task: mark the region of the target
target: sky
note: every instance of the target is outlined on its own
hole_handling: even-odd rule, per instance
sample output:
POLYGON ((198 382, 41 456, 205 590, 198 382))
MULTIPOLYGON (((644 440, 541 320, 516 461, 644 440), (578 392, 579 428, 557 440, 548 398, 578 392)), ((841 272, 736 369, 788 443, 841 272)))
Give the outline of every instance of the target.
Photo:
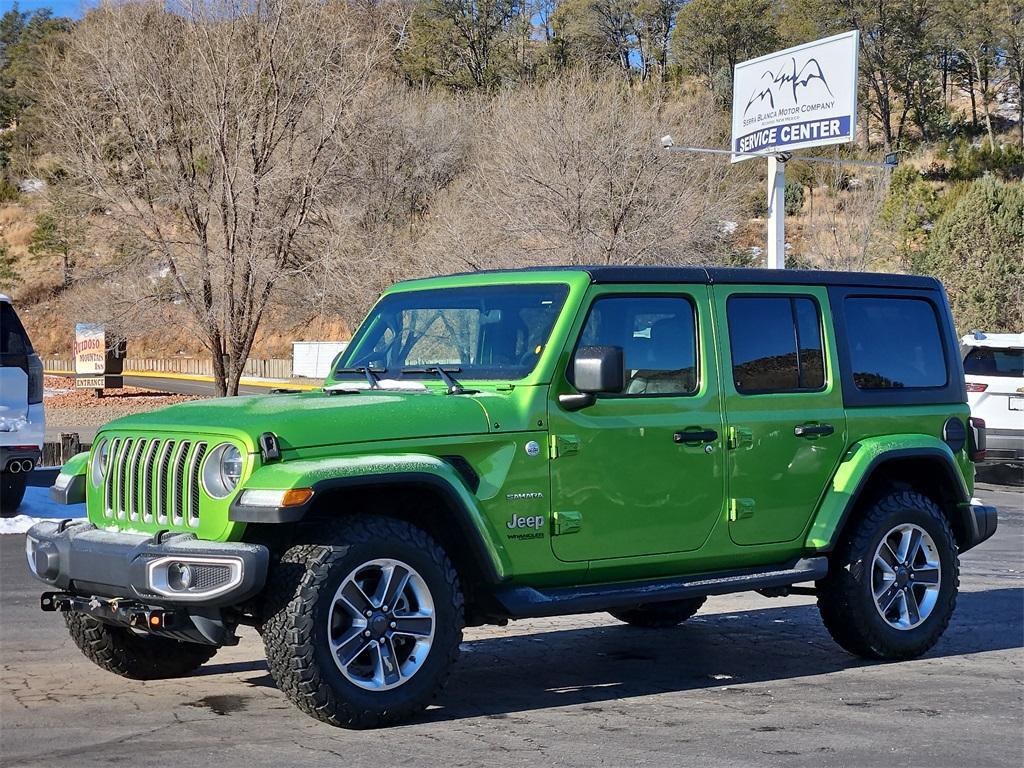
POLYGON ((52 10, 55 16, 67 16, 78 19, 82 14, 83 7, 89 0, 16 0, 0 0, 0 15, 10 10, 16 5, 22 11, 32 11, 42 8, 48 8, 52 10))

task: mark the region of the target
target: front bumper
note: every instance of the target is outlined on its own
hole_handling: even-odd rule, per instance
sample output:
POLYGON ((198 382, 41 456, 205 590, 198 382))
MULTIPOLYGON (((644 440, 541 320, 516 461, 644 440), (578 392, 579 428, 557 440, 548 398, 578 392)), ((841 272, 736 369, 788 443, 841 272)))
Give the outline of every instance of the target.
POLYGON ((265 583, 269 559, 267 547, 237 542, 227 543, 203 541, 188 533, 147 535, 99 529, 88 522, 44 521, 33 526, 26 535, 26 550, 29 566, 35 576, 52 587, 71 594, 135 600, 154 605, 211 608, 236 606, 258 593, 265 583), (190 587, 183 589, 182 567, 186 565, 190 587))

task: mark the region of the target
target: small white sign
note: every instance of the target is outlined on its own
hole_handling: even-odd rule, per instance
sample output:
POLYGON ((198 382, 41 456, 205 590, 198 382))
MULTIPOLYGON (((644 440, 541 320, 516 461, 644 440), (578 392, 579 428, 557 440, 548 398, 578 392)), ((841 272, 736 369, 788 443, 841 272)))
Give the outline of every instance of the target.
POLYGON ((851 142, 855 139, 859 38, 856 30, 770 54, 738 64, 734 70, 731 149, 733 162, 749 159, 753 156, 810 147, 851 142))

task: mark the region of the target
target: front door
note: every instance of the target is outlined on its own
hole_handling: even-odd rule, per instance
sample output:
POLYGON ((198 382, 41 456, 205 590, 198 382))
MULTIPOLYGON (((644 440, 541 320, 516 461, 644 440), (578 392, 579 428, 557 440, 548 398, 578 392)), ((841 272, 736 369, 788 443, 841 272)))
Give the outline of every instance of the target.
POLYGON ((725 328, 720 340, 728 440, 728 479, 730 534, 735 544, 748 545, 791 541, 802 535, 845 449, 845 414, 837 371, 835 340, 828 318, 828 296, 825 288, 717 285, 714 289, 718 320, 725 328))
POLYGON ((702 285, 666 290, 665 286, 593 289, 590 304, 573 337, 579 343, 566 350, 567 370, 558 372, 549 409, 551 440, 551 493, 554 528, 552 546, 556 557, 567 562, 690 551, 700 548, 723 512, 724 492, 723 428, 708 288, 702 285), (571 391, 571 361, 574 348, 595 345, 622 346, 625 364, 625 385, 622 393, 599 396, 595 405, 573 412, 559 407, 557 393, 571 391))

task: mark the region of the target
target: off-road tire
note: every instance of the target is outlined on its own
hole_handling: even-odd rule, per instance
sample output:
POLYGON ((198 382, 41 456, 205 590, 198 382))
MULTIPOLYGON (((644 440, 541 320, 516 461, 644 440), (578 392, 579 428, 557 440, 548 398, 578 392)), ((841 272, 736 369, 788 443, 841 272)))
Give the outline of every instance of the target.
POLYGON ((318 543, 299 544, 289 548, 271 570, 265 593, 264 620, 259 629, 263 637, 270 673, 281 691, 304 713, 335 726, 353 729, 371 728, 396 723, 421 711, 437 697, 445 685, 458 652, 464 624, 464 600, 457 572, 443 548, 425 531, 405 521, 381 516, 357 515, 326 523, 311 535, 318 543), (434 604, 436 626, 428 657, 412 677, 396 688, 376 691, 358 687, 343 676, 331 656, 327 632, 329 610, 340 582, 354 569, 377 558, 395 558, 413 567, 426 582, 434 604))
POLYGON ((72 639, 86 657, 101 668, 127 678, 139 680, 155 680, 186 676, 211 659, 220 648, 213 646, 179 641, 168 638, 136 634, 129 629, 106 624, 90 616, 75 612, 63 614, 72 639))
POLYGON ((684 622, 696 614, 706 601, 706 597, 700 597, 667 602, 644 604, 631 608, 610 610, 610 615, 621 621, 636 627, 661 629, 674 627, 684 622))
POLYGON ((928 497, 913 491, 895 491, 883 497, 864 510, 863 514, 853 521, 831 557, 827 576, 817 583, 817 604, 826 629, 837 643, 852 654, 874 660, 904 660, 923 655, 936 643, 948 625, 955 607, 959 582, 959 563, 957 546, 948 521, 938 506, 928 497), (898 629, 889 625, 878 612, 872 592, 871 576, 874 554, 883 536, 899 523, 912 523, 924 529, 936 544, 941 570, 939 595, 931 612, 921 624, 911 629, 898 629))
POLYGON ((0 517, 12 517, 16 512, 24 497, 27 483, 27 473, 20 473, 0 472, 0 517))

